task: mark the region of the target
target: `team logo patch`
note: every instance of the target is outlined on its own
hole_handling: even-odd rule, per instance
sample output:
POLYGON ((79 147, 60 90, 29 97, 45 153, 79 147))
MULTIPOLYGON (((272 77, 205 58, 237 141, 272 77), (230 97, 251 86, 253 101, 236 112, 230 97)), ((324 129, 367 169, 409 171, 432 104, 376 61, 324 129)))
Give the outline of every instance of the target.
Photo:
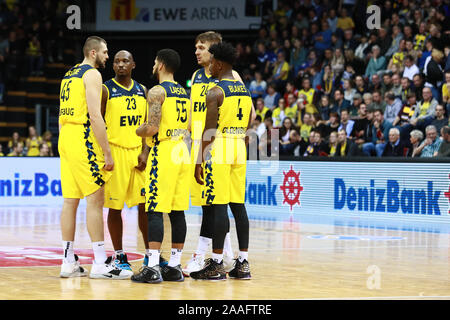
MULTIPOLYGON (((0 267, 32 267, 55 266, 60 266, 62 261, 63 249, 61 248, 47 247, 26 247, 4 246, 0 246, 0 267)), ((79 258, 80 264, 91 264, 94 258, 92 249, 75 249, 75 253, 79 258)), ((126 252, 130 262, 143 259, 144 255, 142 254, 126 252)), ((105 253, 109 256, 115 254, 112 250, 105 253)))
POLYGON ((112 90, 115 94, 117 91, 117 89, 113 87, 112 90))

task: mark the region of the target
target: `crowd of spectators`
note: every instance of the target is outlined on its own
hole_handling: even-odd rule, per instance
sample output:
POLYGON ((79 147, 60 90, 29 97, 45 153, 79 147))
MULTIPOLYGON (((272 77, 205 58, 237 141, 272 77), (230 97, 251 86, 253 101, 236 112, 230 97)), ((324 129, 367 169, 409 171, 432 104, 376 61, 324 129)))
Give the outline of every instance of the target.
POLYGON ((236 44, 239 59, 236 68, 241 74, 252 96, 257 116, 251 126, 256 132, 259 152, 279 151, 280 155, 300 156, 371 156, 430 157, 450 155, 449 117, 450 113, 450 8, 448 1, 436 0, 371 1, 381 9, 381 26, 373 30, 366 29, 366 8, 357 5, 366 1, 320 1, 316 0, 284 1, 279 0, 277 9, 270 12, 259 32, 257 40, 252 43, 240 42, 236 44), (274 132, 278 132, 279 140, 276 144, 274 132))
POLYGON ((0 103, 2 103, 4 92, 16 89, 20 79, 29 76, 43 76, 45 63, 62 62, 64 49, 66 44, 65 38, 66 8, 69 4, 67 0, 44 0, 40 1, 30 0, 0 0, 0 103))
POLYGON ((34 126, 30 126, 28 129, 28 137, 21 137, 18 132, 14 132, 11 137, 8 141, 5 147, 0 143, 0 156, 9 156, 20 157, 25 156, 34 157, 38 156, 43 157, 50 157, 54 156, 53 148, 51 140, 53 134, 49 131, 45 131, 41 136, 38 135, 34 126))

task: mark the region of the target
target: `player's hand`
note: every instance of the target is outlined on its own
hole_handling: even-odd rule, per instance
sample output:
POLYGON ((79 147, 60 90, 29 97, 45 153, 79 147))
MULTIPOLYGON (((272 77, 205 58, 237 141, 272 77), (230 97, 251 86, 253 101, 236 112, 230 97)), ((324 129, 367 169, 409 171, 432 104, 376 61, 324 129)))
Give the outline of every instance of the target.
POLYGON ((144 152, 140 154, 139 153, 138 160, 138 164, 135 168, 140 171, 144 171, 146 167, 147 163, 148 155, 149 154, 144 152))
POLYGON ((195 178, 198 184, 202 185, 205 183, 203 182, 204 178, 203 169, 202 164, 196 164, 195 167, 195 178))
POLYGON ((109 153, 107 154, 105 154, 104 159, 105 157, 105 162, 104 169, 107 171, 112 171, 114 168, 114 161, 111 154, 109 153))

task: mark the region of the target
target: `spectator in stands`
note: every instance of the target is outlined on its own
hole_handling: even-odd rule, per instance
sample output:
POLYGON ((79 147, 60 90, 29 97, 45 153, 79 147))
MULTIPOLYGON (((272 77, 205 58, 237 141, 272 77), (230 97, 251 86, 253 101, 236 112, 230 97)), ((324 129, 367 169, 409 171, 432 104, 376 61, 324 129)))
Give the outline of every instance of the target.
POLYGON ((380 56, 380 48, 378 45, 374 45, 371 51, 372 55, 366 68, 365 75, 367 78, 371 78, 373 74, 377 74, 381 71, 383 71, 386 65, 386 59, 384 56, 380 56))
POLYGON ((389 131, 392 127, 392 124, 384 119, 384 112, 380 109, 376 109, 374 112, 374 123, 372 131, 372 141, 364 143, 362 147, 362 151, 367 155, 370 156, 374 153, 379 157, 381 157, 385 147, 387 139, 389 135, 389 131))
POLYGON ((419 155, 418 148, 419 147, 424 136, 422 132, 419 130, 415 129, 410 132, 410 138, 411 148, 409 154, 408 152, 408 156, 413 157, 415 157, 419 155))
POLYGON ((45 131, 42 136, 42 140, 43 144, 47 144, 47 145, 49 149, 49 154, 50 156, 54 156, 53 151, 51 139, 52 137, 52 133, 49 131, 45 131))
POLYGON ((396 97, 394 93, 390 91, 385 93, 385 97, 386 107, 384 113, 384 117, 386 121, 393 123, 398 115, 402 107, 402 103, 400 99, 396 97))
POLYGON ((429 62, 429 57, 431 57, 432 49, 433 51, 432 43, 429 39, 426 41, 425 48, 425 49, 422 53, 419 59, 418 60, 418 65, 419 69, 424 69, 425 64, 428 60, 429 62))
POLYGON ((353 129, 354 123, 354 121, 350 119, 349 113, 348 109, 344 109, 342 110, 341 111, 341 123, 339 127, 338 128, 338 133, 340 130, 344 130, 346 133, 348 138, 351 134, 353 129))
POLYGON ((267 88, 267 84, 265 80, 262 79, 262 75, 260 71, 256 71, 254 77, 254 79, 250 84, 249 90, 253 99, 256 99, 264 96, 267 88))
POLYGON ((294 94, 293 93, 289 93, 288 96, 287 104, 285 110, 285 116, 289 117, 295 121, 296 121, 297 117, 298 109, 297 104, 297 100, 294 94))
POLYGON ((359 75, 355 77, 355 82, 356 90, 359 94, 363 95, 368 92, 367 84, 365 82, 362 76, 360 75, 359 75))
POLYGON ((371 93, 367 92, 362 95, 364 104, 366 105, 368 110, 372 110, 374 109, 372 103, 373 105, 373 98, 371 93))
POLYGON ((335 90, 335 86, 336 74, 332 71, 331 67, 328 63, 324 68, 323 72, 321 88, 322 86, 323 90, 322 90, 324 94, 329 95, 335 90))
POLYGON ((353 97, 353 98, 352 102, 350 106, 347 110, 349 111, 349 115, 350 119, 354 120, 354 119, 358 118, 358 116, 359 108, 362 103, 363 102, 362 97, 359 93, 356 93, 353 97))
POLYGON ((417 101, 423 100, 422 99, 422 93, 424 86, 424 79, 422 75, 423 74, 416 74, 413 78, 413 86, 417 101))
POLYGON ((274 82, 276 86, 276 90, 279 91, 283 88, 285 87, 288 76, 289 71, 290 69, 289 65, 286 61, 285 55, 284 51, 279 51, 277 54, 277 60, 274 64, 273 68, 272 81, 275 81, 274 82))
POLYGON ((403 38, 399 43, 399 46, 397 50, 392 56, 388 64, 387 69, 393 73, 399 73, 403 74, 404 70, 404 61, 406 54, 406 42, 403 38))
POLYGON ((264 134, 266 129, 265 125, 262 121, 262 119, 260 115, 256 115, 255 119, 251 125, 252 128, 256 133, 259 139, 260 139, 263 134, 264 134))
POLYGON ((29 130, 29 136, 26 140, 26 146, 27 156, 38 156, 39 154, 39 148, 42 143, 42 139, 39 135, 38 137, 36 130, 34 126, 30 126, 28 132, 29 130))
POLYGON ((328 156, 328 152, 329 152, 327 143, 324 142, 321 135, 321 132, 317 130, 313 130, 313 136, 312 140, 306 149, 304 156, 328 156))
POLYGON ((52 156, 50 154, 50 150, 47 144, 45 143, 44 143, 39 146, 39 156, 42 157, 48 157, 52 156))
POLYGON ((417 149, 415 155, 421 154, 420 155, 420 157, 433 157, 438 151, 442 142, 442 140, 438 138, 437 131, 435 127, 431 125, 430 125, 425 128, 426 138, 422 143, 417 149))
POLYGON ((404 66, 403 77, 407 77, 408 79, 413 80, 413 78, 415 75, 420 73, 420 71, 416 64, 415 65, 414 60, 412 56, 411 55, 407 55, 404 60, 404 66))
POLYGON ((321 23, 322 30, 321 31, 316 33, 313 37, 314 41, 314 47, 317 51, 320 54, 324 52, 326 48, 327 49, 331 47, 331 40, 332 32, 329 27, 328 22, 324 19, 321 23))
POLYGON ((286 102, 287 100, 288 102, 288 97, 291 92, 294 96, 294 98, 292 100, 291 104, 293 104, 298 95, 298 91, 295 86, 293 81, 288 81, 286 84, 285 92, 283 96, 286 102))
POLYGON ((344 32, 343 49, 346 50, 348 49, 349 50, 353 53, 356 49, 358 45, 358 43, 354 36, 353 29, 345 29, 344 32))
POLYGON ((423 87, 422 94, 423 100, 419 102, 411 119, 411 124, 418 127, 423 130, 427 126, 432 122, 435 116, 436 106, 438 105, 438 101, 433 98, 431 89, 428 87, 423 87))
POLYGON ((442 86, 442 101, 443 103, 446 107, 447 116, 450 118, 450 70, 447 70, 445 73, 445 81, 443 85, 442 86))
POLYGON ((365 65, 363 60, 356 56, 355 55, 354 51, 350 49, 345 49, 344 51, 345 63, 345 70, 343 74, 343 78, 351 78, 355 76, 356 75, 360 75, 364 74, 365 70, 365 65))
POLYGON ((294 75, 297 75, 300 69, 301 65, 305 63, 307 58, 308 52, 304 47, 301 40, 297 38, 295 38, 293 44, 293 48, 291 49, 290 62, 290 66, 293 71, 294 75))
POLYGON ((330 112, 328 120, 321 120, 317 122, 316 126, 318 130, 322 133, 322 137, 327 138, 328 138, 331 133, 331 132, 335 131, 337 132, 340 125, 340 121, 339 116, 336 112, 330 112))
POLYGON ((344 70, 345 63, 345 59, 343 54, 341 48, 335 48, 334 50, 333 57, 332 57, 330 65, 331 65, 331 68, 334 74, 340 75, 344 70))
POLYGON ((315 92, 314 88, 311 87, 311 80, 307 77, 305 77, 302 81, 302 89, 298 91, 298 96, 302 95, 301 94, 305 95, 307 103, 309 104, 313 104, 315 92))
POLYGON ((412 129, 411 120, 416 108, 416 97, 414 91, 408 94, 407 102, 402 105, 402 107, 393 122, 393 126, 399 128, 401 135, 401 139, 406 139, 408 136, 411 129, 412 129))
POLYGON ((389 141, 386 145, 382 154, 382 157, 403 157, 407 156, 408 152, 409 152, 410 146, 400 139, 400 133, 399 129, 395 128, 391 128, 389 131, 389 141))
POLYGON ((353 141, 347 138, 347 135, 345 130, 342 129, 338 131, 338 144, 337 144, 335 156, 345 157, 349 157, 360 156, 362 155, 359 148, 358 147, 353 141))
POLYGON ((342 90, 340 89, 336 89, 334 93, 334 102, 332 107, 330 111, 339 113, 340 114, 343 109, 348 109, 350 105, 350 102, 344 99, 344 95, 342 90))
POLYGON ((353 29, 355 28, 355 24, 353 20, 349 15, 348 17, 348 12, 346 8, 342 8, 342 10, 340 11, 337 23, 337 28, 341 29, 342 30, 353 29))
POLYGON ((275 129, 276 128, 280 128, 286 116, 285 115, 286 102, 284 98, 280 98, 278 101, 278 105, 272 112, 272 117, 275 129))
POLYGON ((303 140, 307 142, 309 138, 310 133, 313 128, 314 125, 312 115, 306 112, 303 118, 302 124, 300 128, 300 135, 303 139, 303 140))
POLYGON ((265 103, 264 99, 260 98, 259 97, 256 101, 256 113, 257 117, 259 115, 261 119, 265 119, 266 113, 270 110, 266 105, 265 107, 265 103))
POLYGON ((407 101, 409 93, 414 93, 417 100, 417 96, 414 90, 411 89, 411 83, 408 77, 402 77, 401 80, 401 90, 402 88, 401 98, 403 102, 407 101))
POLYGON ((351 79, 346 79, 342 81, 343 85, 344 97, 345 100, 349 101, 353 101, 353 97, 357 92, 355 88, 353 87, 353 83, 351 79))
POLYGON ((403 33, 402 35, 401 29, 398 25, 394 25, 393 27, 392 25, 392 32, 390 46, 386 53, 386 57, 393 57, 394 54, 398 51, 400 47, 400 43, 403 38, 403 33))
MULTIPOLYGON (((259 150, 259 155, 265 157, 263 156, 267 156, 270 157, 272 153, 272 139, 273 121, 271 117, 266 117, 264 121, 265 129, 265 130, 264 134, 260 137, 259 150)), ((276 148, 277 146, 278 148, 278 142, 277 144, 276 148)), ((279 141, 274 141, 277 142, 279 141)))
POLYGON ((24 151, 23 144, 22 142, 17 142, 13 144, 12 151, 6 156, 10 157, 20 157, 24 156, 23 151, 24 151))
POLYGON ((390 91, 392 91, 396 97, 401 99, 402 95, 402 91, 401 80, 400 76, 398 74, 394 73, 392 76, 392 87, 390 91))
POLYGON ((425 63, 424 72, 426 76, 426 81, 425 85, 429 86, 431 89, 434 97, 437 99, 439 98, 439 93, 438 89, 441 85, 443 78, 443 71, 441 65, 440 65, 444 58, 444 54, 440 51, 436 49, 432 50, 431 58, 428 63, 425 63))
POLYGON ((328 151, 328 155, 329 157, 333 157, 336 155, 338 142, 337 139, 337 131, 332 131, 329 136, 328 151))
POLYGON ((43 74, 43 61, 44 63, 41 47, 40 41, 36 35, 34 35, 29 42, 27 50, 27 55, 29 63, 29 68, 31 76, 39 76, 43 74))
POLYGON ((8 142, 7 147, 7 153, 9 153, 13 152, 13 149, 14 145, 22 141, 21 140, 19 133, 16 131, 14 132, 13 133, 11 138, 8 142))
POLYGON ((386 107, 386 103, 387 102, 383 101, 380 91, 374 91, 372 94, 372 104, 369 108, 375 111, 377 109, 381 109, 384 114, 384 112, 386 107))
POLYGON ((264 98, 264 104, 268 109, 272 109, 276 107, 278 103, 278 101, 280 97, 280 93, 275 90, 277 90, 276 87, 277 87, 275 83, 270 83, 268 86, 266 95, 264 98))
POLYGON ((382 81, 381 85, 383 94, 384 94, 387 92, 392 90, 392 86, 393 87, 391 74, 388 72, 387 72, 382 75, 382 81))
POLYGON ((442 128, 448 125, 449 121, 448 117, 445 117, 445 110, 443 106, 443 105, 438 104, 436 107, 435 114, 433 121, 431 123, 436 129, 439 135, 440 131, 441 133, 441 128, 442 128))
POLYGON ((373 117, 373 112, 369 112, 367 108, 366 104, 363 103, 359 105, 358 112, 358 116, 354 121, 353 129, 351 133, 351 137, 355 140, 355 142, 359 145, 365 142, 366 142, 364 136, 368 126, 369 126, 373 117))
POLYGON ((319 102, 317 106, 317 109, 323 121, 324 120, 325 121, 329 119, 330 111, 330 100, 328 95, 322 95, 319 102))
POLYGON ((440 157, 449 157, 450 155, 450 127, 448 126, 446 126, 441 129, 442 131, 442 138, 443 138, 440 146, 435 156, 440 157))
POLYGON ((282 151, 282 146, 287 144, 290 143, 290 139, 291 131, 296 130, 296 129, 291 119, 287 117, 283 121, 282 125, 279 130, 280 151, 282 151))

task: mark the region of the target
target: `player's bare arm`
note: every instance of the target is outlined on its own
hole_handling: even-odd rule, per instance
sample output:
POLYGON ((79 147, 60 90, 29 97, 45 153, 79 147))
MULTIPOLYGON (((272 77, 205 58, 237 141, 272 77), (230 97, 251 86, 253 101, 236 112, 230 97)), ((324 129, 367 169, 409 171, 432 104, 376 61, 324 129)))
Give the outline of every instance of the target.
POLYGON ((107 90, 106 86, 102 85, 101 103, 101 114, 103 118, 105 117, 107 101, 108 99, 108 88, 107 90))
MULTIPOLYGON (((148 145, 146 143, 145 138, 142 138, 142 150, 138 157, 138 164, 135 168, 140 171, 141 171, 145 170, 147 163, 149 153, 150 149, 148 145)), ((144 86, 142 85, 145 94, 146 100, 148 97, 148 89, 144 86)), ((144 124, 147 120, 147 111, 144 120, 144 124)), ((148 106, 146 110, 148 111, 148 106)))
MULTIPOLYGON (((252 105, 250 117, 250 123, 252 123, 256 118, 256 112, 253 103, 252 104, 252 105)), ((243 85, 244 83, 238 72, 237 72, 234 70, 232 70, 233 77, 237 80, 239 80, 243 85)))
POLYGON ((107 136, 105 123, 102 116, 101 109, 102 76, 98 70, 94 70, 87 73, 84 77, 84 83, 86 90, 86 99, 89 116, 92 129, 99 144, 104 154, 105 160, 105 170, 110 171, 114 169, 114 161, 113 161, 107 136))
MULTIPOLYGON (((192 123, 191 125, 192 117, 192 106, 190 109, 189 117, 188 126, 187 130, 190 132, 191 132, 192 123)), ((192 86, 196 72, 194 72, 191 78, 191 86, 192 86)), ((190 96, 190 100, 191 106, 193 105, 192 100, 192 93, 190 96)))
POLYGON ((204 185, 203 178, 203 170, 201 165, 204 161, 205 152, 214 140, 213 137, 209 137, 208 133, 217 128, 217 123, 219 106, 223 103, 224 96, 222 91, 218 87, 214 87, 208 91, 206 95, 206 115, 205 126, 202 137, 202 145, 200 149, 197 157, 197 161, 195 165, 195 179, 200 185, 204 185))
POLYGON ((148 122, 144 123, 136 130, 136 134, 141 137, 151 137, 158 132, 161 119, 161 110, 165 97, 165 91, 161 86, 157 85, 152 88, 148 93, 147 101, 149 106, 148 118, 148 122))

